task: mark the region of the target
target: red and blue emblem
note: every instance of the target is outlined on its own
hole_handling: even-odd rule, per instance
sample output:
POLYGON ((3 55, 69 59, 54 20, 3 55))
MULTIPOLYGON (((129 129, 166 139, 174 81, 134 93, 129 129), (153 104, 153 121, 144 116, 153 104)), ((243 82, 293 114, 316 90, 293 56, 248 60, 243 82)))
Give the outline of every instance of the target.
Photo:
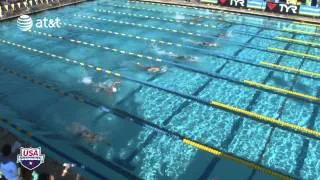
POLYGON ((29 170, 33 170, 40 166, 43 162, 44 164, 45 155, 43 154, 41 154, 41 147, 37 148, 25 148, 21 147, 20 150, 20 154, 18 154, 17 159, 17 163, 19 163, 24 167, 29 170))

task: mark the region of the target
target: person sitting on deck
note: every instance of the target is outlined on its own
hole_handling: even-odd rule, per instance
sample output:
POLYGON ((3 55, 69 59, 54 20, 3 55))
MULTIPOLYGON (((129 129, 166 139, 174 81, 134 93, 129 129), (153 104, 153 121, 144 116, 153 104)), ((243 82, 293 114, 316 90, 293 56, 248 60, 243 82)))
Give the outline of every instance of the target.
POLYGON ((8 180, 17 180, 19 179, 19 175, 17 166, 13 159, 11 157, 10 159, 11 152, 12 154, 12 149, 11 145, 7 144, 5 144, 2 149, 2 156, 0 159, 0 171, 3 176, 8 180))
POLYGON ((166 72, 167 71, 166 67, 152 66, 147 66, 140 64, 142 63, 137 62, 136 65, 145 70, 152 73, 166 72))

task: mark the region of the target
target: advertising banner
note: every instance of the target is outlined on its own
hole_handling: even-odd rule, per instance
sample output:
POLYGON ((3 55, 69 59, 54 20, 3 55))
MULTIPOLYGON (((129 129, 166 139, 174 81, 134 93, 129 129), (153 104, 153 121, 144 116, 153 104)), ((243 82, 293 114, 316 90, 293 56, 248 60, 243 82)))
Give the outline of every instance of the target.
POLYGON ((245 8, 247 4, 247 0, 219 0, 219 4, 222 6, 238 7, 238 8, 242 7, 245 8))
POLYGON ((267 2, 265 11, 269 12, 273 12, 285 14, 298 14, 299 12, 300 5, 299 7, 299 5, 295 5, 283 3, 281 3, 267 2))

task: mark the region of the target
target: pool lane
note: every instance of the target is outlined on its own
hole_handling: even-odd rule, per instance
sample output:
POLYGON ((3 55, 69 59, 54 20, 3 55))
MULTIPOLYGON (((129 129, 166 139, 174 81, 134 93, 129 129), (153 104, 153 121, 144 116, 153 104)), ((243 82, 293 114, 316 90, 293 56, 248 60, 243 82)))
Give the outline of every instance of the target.
MULTIPOLYGON (((195 48, 180 44, 181 43, 175 43, 168 41, 159 40, 151 38, 136 35, 107 30, 103 29, 95 28, 91 26, 78 25, 67 23, 63 23, 63 25, 76 29, 79 29, 85 31, 94 31, 94 32, 110 34, 115 36, 119 36, 136 39, 138 40, 145 41, 152 43, 157 43, 161 45, 165 45, 172 46, 181 47, 194 50, 195 48)), ((312 78, 320 78, 320 73, 311 72, 311 71, 302 70, 298 70, 295 68, 275 64, 262 61, 259 63, 253 63, 230 58, 229 60, 236 62, 239 62, 247 64, 258 67, 262 67, 269 68, 273 70, 284 70, 289 73, 299 73, 299 75, 312 78)), ((207 54, 207 52, 201 51, 201 49, 198 50, 203 54, 207 54)), ((222 57, 219 55, 210 53, 210 55, 214 55, 218 57, 222 57)))
MULTIPOLYGON (((221 104, 216 104, 219 106, 221 104)), ((227 108, 229 107, 225 107, 223 108, 227 108)), ((89 44, 90 46, 92 45, 90 44, 89 44)), ((50 36, 51 36, 51 35, 50 34, 50 36)), ((230 109, 229 108, 229 110, 230 110, 230 109)), ((254 116, 255 116, 255 115, 254 114, 254 116)))
POLYGON ((291 96, 292 97, 297 98, 311 102, 317 103, 320 99, 316 97, 309 95, 280 88, 272 86, 265 85, 265 83, 253 82, 255 81, 247 80, 240 80, 234 79, 227 77, 219 76, 213 73, 202 71, 186 66, 181 65, 173 62, 158 58, 155 58, 151 56, 146 56, 144 55, 117 49, 106 46, 98 45, 100 44, 95 44, 91 42, 87 42, 75 39, 67 39, 63 37, 50 34, 44 33, 37 31, 32 31, 33 33, 50 37, 51 38, 61 39, 64 40, 69 41, 73 43, 77 43, 82 45, 94 47, 113 52, 118 52, 121 54, 125 54, 127 55, 154 61, 163 62, 167 64, 191 71, 211 76, 211 77, 223 79, 231 82, 245 86, 252 87, 271 92, 275 93, 279 93, 285 95, 291 96))
MULTIPOLYGON (((175 11, 188 12, 195 12, 192 14, 207 15, 209 14, 214 16, 218 13, 218 17, 223 17, 223 19, 230 18, 228 17, 233 17, 237 20, 241 19, 240 20, 240 22, 245 22, 243 21, 250 22, 255 22, 260 25, 263 25, 272 26, 275 24, 283 26, 294 25, 300 25, 305 28, 312 28, 313 30, 317 30, 319 26, 320 25, 314 24, 301 22, 291 21, 280 19, 270 19, 269 17, 268 21, 262 21, 266 19, 266 18, 257 17, 257 16, 238 13, 229 12, 225 12, 220 10, 210 10, 203 8, 191 7, 178 5, 157 3, 150 2, 136 1, 129 1, 131 2, 127 3, 128 6, 134 4, 146 6, 151 8, 154 10, 158 10, 157 8, 162 6, 166 8, 167 9, 174 8, 175 11), (265 24, 269 22, 271 23, 269 24, 265 24)), ((249 25, 251 24, 247 24, 245 25, 249 25)), ((110 1, 105 1, 108 2, 110 1)))
MULTIPOLYGON (((125 119, 136 123, 140 125, 145 126, 152 129, 157 131, 158 132, 170 135, 174 137, 176 137, 184 141, 184 143, 193 145, 194 146, 204 146, 197 143, 193 141, 191 141, 178 134, 164 129, 154 124, 129 114, 119 109, 110 107, 110 106, 92 102, 92 100, 89 100, 85 97, 83 97, 66 92, 66 93, 62 90, 51 84, 47 84, 46 82, 40 81, 29 76, 5 67, 1 67, 0 70, 13 76, 23 79, 32 83, 36 85, 57 93, 61 96, 71 97, 73 99, 80 103, 88 104, 88 105, 96 107, 94 108, 101 107, 105 107, 111 111, 113 113, 125 119)), ((266 172, 282 177, 282 175, 268 170, 258 166, 251 163, 246 160, 243 160, 235 158, 231 155, 226 154, 219 151, 213 150, 212 151, 212 152, 217 153, 216 155, 232 159, 253 167, 263 171, 266 172)), ((133 176, 129 174, 125 174, 122 169, 121 174, 127 176, 125 177, 133 176)), ((82 147, 82 151, 83 151, 88 153, 86 149, 82 147)), ((119 171, 117 167, 116 170, 119 174, 119 171)), ((109 165, 110 167, 113 163, 107 163, 111 165, 109 165)), ((72 161, 78 164, 79 165, 80 164, 72 160, 72 161)), ((96 160, 99 157, 95 157, 96 160)), ((80 146, 75 146, 78 147, 80 146)))
MULTIPOLYGON (((200 18, 200 22, 202 18, 213 18, 215 15, 209 12, 210 16, 201 15, 194 15, 181 13, 180 14, 178 9, 174 9, 174 11, 170 11, 161 9, 157 9, 157 10, 151 8, 137 7, 133 6, 108 4, 107 6, 105 4, 101 4, 102 7, 115 7, 121 8, 121 10, 127 9, 142 10, 141 12, 149 11, 153 13, 153 14, 161 12, 163 12, 163 15, 159 18, 162 19, 161 17, 172 17, 172 15, 170 16, 168 15, 173 14, 177 14, 183 16, 181 19, 184 19, 185 16, 190 16, 194 18, 198 18, 195 21, 199 18, 200 18)), ((217 21, 226 22, 230 24, 237 25, 245 25, 247 29, 248 25, 249 27, 253 27, 264 28, 268 30, 272 30, 282 32, 280 31, 285 31, 289 32, 287 27, 294 28, 299 28, 301 25, 294 23, 290 23, 289 25, 285 25, 285 26, 287 28, 280 28, 278 29, 272 28, 267 24, 263 23, 259 26, 260 25, 253 25, 241 23, 233 22, 222 20, 221 16, 217 21)), ((301 30, 306 30, 304 29, 300 30, 302 31, 292 31, 292 33, 303 32, 309 33, 301 30)), ((111 13, 110 11, 106 11, 103 9, 98 9, 97 11, 107 12, 111 13)), ((151 19, 158 19, 158 17, 154 17, 151 19)), ((196 25, 201 23, 193 23, 193 25, 196 25)), ((171 19, 171 21, 178 20, 176 19, 171 19)), ((244 33, 246 32, 237 31, 240 33, 244 33)), ((312 34, 313 36, 313 32, 308 32, 312 34)), ((194 14, 198 14, 196 11, 194 14)), ((206 26, 204 27, 208 27, 210 26, 206 26)), ((134 16, 133 14, 130 15, 134 16)), ((302 27, 305 28, 305 26, 302 27)), ((267 22, 270 20, 266 21, 267 22)), ((202 25, 197 25, 200 26, 202 25)), ((284 26, 284 25, 280 25, 283 26, 284 26)))
MULTIPOLYGON (((237 45, 252 49, 261 50, 267 52, 269 52, 279 54, 285 54, 289 56, 296 57, 307 57, 311 60, 315 61, 319 61, 320 60, 320 56, 319 56, 316 51, 316 55, 311 54, 307 54, 299 52, 300 51, 285 50, 281 48, 272 46, 270 47, 259 47, 259 44, 257 47, 248 45, 245 45, 234 43, 233 44, 228 41, 222 39, 221 43, 237 46, 237 45)), ((183 31, 167 28, 161 28, 159 27, 146 25, 128 22, 102 18, 94 16, 86 16, 75 14, 76 17, 95 20, 96 21, 103 21, 120 24, 122 25, 137 26, 144 28, 149 28, 162 30, 169 31, 176 33, 180 33, 192 36, 202 37, 205 38, 205 36, 201 35, 201 34, 183 31)), ((253 36, 257 37, 255 35, 251 35, 249 36, 253 36)))
MULTIPOLYGON (((213 102, 209 103, 199 99, 196 97, 187 95, 170 90, 159 86, 152 85, 148 83, 138 80, 137 80, 124 76, 125 79, 127 79, 134 82, 159 89, 185 98, 194 100, 203 104, 220 108, 236 113, 240 113, 240 114, 259 119, 270 123, 270 121, 273 125, 277 124, 281 126, 284 126, 288 128, 293 128, 298 130, 301 132, 307 133, 307 135, 311 135, 312 134, 316 135, 318 133, 317 132, 300 127, 298 127, 294 125, 282 122, 283 121, 277 121, 271 118, 260 115, 246 111, 234 108, 234 107, 222 104, 218 102, 213 102)), ((122 77, 124 77, 119 74, 117 73, 113 73, 113 72, 109 70, 105 70, 99 67, 90 67, 98 71, 105 71, 109 74, 113 75, 117 77, 122 77)), ((88 65, 78 61, 72 60, 72 62, 80 65, 81 66, 86 66, 88 65)), ((60 59, 64 59, 63 57, 52 54, 47 54, 54 58, 60 59)), ((30 48, 25 47, 18 44, 18 45, 15 46, 20 46, 25 49, 29 49, 30 48)), ((65 59, 66 62, 70 61, 70 59, 65 59)), ((30 49, 31 50, 34 51, 34 49, 30 49)), ((10 41, 9 44, 11 43, 12 44, 10 41)))
MULTIPOLYGON (((268 152, 272 149, 272 151, 281 151, 282 147, 276 146, 272 143, 273 138, 274 139, 278 139, 274 141, 276 142, 280 140, 281 141, 287 141, 286 139, 289 137, 273 135, 275 134, 272 133, 280 133, 278 129, 274 127, 272 127, 267 138, 264 148, 261 152, 261 153, 257 162, 259 163, 264 162, 264 164, 268 165, 268 157, 273 156, 271 155, 268 156, 268 152)), ((286 166, 286 162, 288 165, 288 163, 292 165, 294 167, 293 168, 301 166, 300 164, 298 165, 297 166, 296 162, 300 163, 299 162, 303 161, 303 158, 296 161, 290 157, 297 157, 295 158, 304 157, 306 152, 303 148, 308 146, 309 145, 305 146, 307 144, 300 144, 299 149, 301 149, 301 153, 293 154, 295 153, 288 153, 284 156, 288 157, 284 162, 282 161, 283 164, 280 164, 273 168, 280 169, 286 166)), ((284 113, 287 101, 290 101, 286 97, 281 103, 280 107, 279 112, 276 119, 278 119, 282 117, 284 113)), ((289 90, 293 90, 299 78, 298 76, 294 76, 293 83, 291 84, 289 90)), ((291 142, 304 142, 305 139, 303 140, 301 137, 291 137, 291 142)), ((305 59, 304 59, 300 62, 298 70, 299 69, 300 69, 305 61, 305 59)), ((277 157, 280 159, 282 159, 284 155, 283 154, 277 157)), ((295 172, 290 171, 292 172, 289 173, 295 173, 296 177, 300 175, 295 172)), ((255 176, 255 172, 254 171, 251 176, 255 176)), ((311 48, 310 48, 305 52, 309 52, 311 48)), ((282 153, 277 153, 277 155, 278 155, 282 153)), ((269 166, 274 166, 270 164, 269 164, 269 166)))
MULTIPOLYGON (((225 20, 225 13, 220 13, 217 11, 205 11, 205 14, 199 14, 198 15, 199 11, 193 14, 188 13, 184 12, 179 12, 179 10, 175 9, 174 10, 170 10, 170 8, 166 7, 166 10, 161 9, 157 9, 153 8, 155 7, 154 5, 150 7, 146 6, 146 4, 145 3, 143 7, 129 5, 111 4, 103 4, 99 4, 103 7, 107 7, 108 6, 121 8, 123 10, 124 8, 138 10, 149 11, 155 13, 159 12, 163 12, 167 14, 176 15, 189 16, 193 18, 207 19, 231 24, 244 25, 251 27, 260 27, 260 26, 253 24, 247 24, 242 22, 238 22, 227 20, 225 20), (218 16, 217 14, 218 12, 218 16)), ((268 29, 277 30, 279 30, 280 29, 270 28, 268 26, 268 29)), ((196 25, 201 26, 196 23, 192 23, 196 25)), ((101 9, 97 11, 105 11, 101 9)), ((157 4, 158 6, 162 4, 157 4)), ((230 13, 226 14, 229 15, 230 15, 230 13)), ((129 4, 133 4, 135 3, 131 3, 129 4)))
MULTIPOLYGON (((95 163, 75 150, 71 151, 66 149, 71 145, 78 142, 67 135, 65 136, 58 133, 61 132, 56 130, 62 127, 66 128, 69 122, 67 116, 63 116, 65 121, 61 127, 61 121, 55 121, 50 123, 50 121, 44 122, 42 121, 47 118, 42 116, 43 115, 54 114, 59 117, 61 112, 67 112, 70 117, 71 112, 76 112, 76 109, 84 109, 87 114, 82 116, 82 118, 89 117, 93 115, 91 106, 97 109, 93 104, 82 100, 79 96, 57 88, 52 83, 45 82, 20 72, 1 66, 1 82, 17 82, 24 87, 23 92, 8 96, 2 99, 0 104, 4 104, 9 107, 19 111, 19 115, 9 115, 3 112, 6 109, 1 106, 1 126, 3 122, 14 128, 14 134, 18 132, 23 134, 22 139, 29 141, 30 138, 43 148, 55 153, 54 157, 58 155, 58 160, 61 162, 70 162, 75 164, 80 171, 87 171, 94 178, 102 179, 117 178, 121 177, 120 168, 116 168, 111 162, 102 164, 95 163), (58 111, 55 113, 56 107, 64 107, 66 111, 58 111), (39 115, 38 119, 30 121, 24 119, 35 117, 35 115, 39 115), (53 105, 51 100, 62 98, 58 103, 53 105), (44 111, 39 111, 39 102, 46 107, 41 109, 44 111), (75 100, 79 103, 66 103, 71 99, 75 100), (89 162, 93 165, 98 165, 93 170, 90 166, 89 162), (77 156, 81 156, 81 159, 75 159, 77 156), (108 171, 108 177, 104 172, 108 171), (49 113, 49 109, 54 111, 50 112, 49 113), (112 168, 115 172, 110 171, 112 168), (66 105, 70 105, 68 109, 66 105), (35 96, 38 100, 35 101, 35 96), (21 101, 25 102, 22 105, 21 101), (48 107, 52 105, 55 107, 48 107), (2 117, 8 117, 6 119, 2 117), (116 174, 117 170, 119 174, 116 174)), ((17 88, 12 85, 9 86, 2 86, 13 90, 17 88)), ((126 174, 122 172, 122 176, 126 177, 130 177, 128 173, 126 174)))

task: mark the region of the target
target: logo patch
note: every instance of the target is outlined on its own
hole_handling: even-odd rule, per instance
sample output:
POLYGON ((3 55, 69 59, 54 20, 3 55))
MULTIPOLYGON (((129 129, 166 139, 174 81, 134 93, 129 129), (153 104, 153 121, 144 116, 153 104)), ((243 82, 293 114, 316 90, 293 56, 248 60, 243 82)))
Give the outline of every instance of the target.
POLYGON ((269 2, 267 5, 270 11, 271 10, 272 10, 276 8, 277 7, 277 3, 273 3, 269 2))
POLYGON ((43 154, 41 154, 41 147, 37 148, 25 148, 21 147, 20 150, 20 154, 18 154, 17 159, 17 163, 19 163, 24 167, 29 170, 33 170, 40 166, 43 162, 44 164, 45 155, 43 154))

